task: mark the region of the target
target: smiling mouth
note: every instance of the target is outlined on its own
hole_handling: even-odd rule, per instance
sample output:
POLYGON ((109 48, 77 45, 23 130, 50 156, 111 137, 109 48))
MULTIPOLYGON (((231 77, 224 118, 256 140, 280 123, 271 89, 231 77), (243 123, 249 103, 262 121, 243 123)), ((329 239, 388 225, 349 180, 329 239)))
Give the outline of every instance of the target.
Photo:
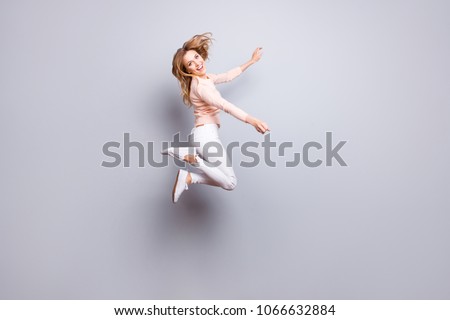
POLYGON ((201 64, 198 68, 197 66, 197 71, 199 71, 203 69, 203 64, 201 64))

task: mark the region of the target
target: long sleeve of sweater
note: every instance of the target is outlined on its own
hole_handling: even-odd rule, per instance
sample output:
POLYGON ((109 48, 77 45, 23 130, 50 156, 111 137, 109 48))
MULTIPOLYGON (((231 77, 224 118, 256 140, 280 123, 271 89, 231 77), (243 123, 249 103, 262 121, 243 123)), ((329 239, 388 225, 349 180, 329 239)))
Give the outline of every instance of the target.
POLYGON ((236 67, 232 69, 225 73, 217 74, 211 74, 209 75, 212 80, 213 80, 214 84, 218 84, 231 81, 232 80, 237 77, 242 73, 242 69, 240 67, 236 67))
POLYGON ((196 89, 196 93, 200 99, 206 103, 207 105, 212 106, 218 108, 244 122, 246 122, 246 118, 248 114, 243 110, 239 108, 222 97, 220 93, 213 87, 203 83, 199 83, 196 89))

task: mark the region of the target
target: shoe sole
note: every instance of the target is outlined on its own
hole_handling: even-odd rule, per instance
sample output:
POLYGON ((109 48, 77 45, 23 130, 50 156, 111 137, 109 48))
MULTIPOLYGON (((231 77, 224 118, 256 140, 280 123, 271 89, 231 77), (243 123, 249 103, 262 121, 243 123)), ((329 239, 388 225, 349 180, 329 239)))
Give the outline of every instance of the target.
POLYGON ((181 158, 179 155, 172 150, 169 151, 169 149, 166 149, 162 151, 161 152, 162 155, 167 155, 173 157, 173 158, 186 163, 190 164, 194 166, 198 163, 196 156, 199 155, 194 152, 194 154, 189 154, 186 156, 190 156, 194 157, 194 160, 192 162, 188 159, 181 158))
POLYGON ((176 187, 178 183, 179 175, 181 171, 182 170, 178 170, 177 176, 173 187, 172 198, 173 203, 176 203, 174 198, 175 194, 176 187))

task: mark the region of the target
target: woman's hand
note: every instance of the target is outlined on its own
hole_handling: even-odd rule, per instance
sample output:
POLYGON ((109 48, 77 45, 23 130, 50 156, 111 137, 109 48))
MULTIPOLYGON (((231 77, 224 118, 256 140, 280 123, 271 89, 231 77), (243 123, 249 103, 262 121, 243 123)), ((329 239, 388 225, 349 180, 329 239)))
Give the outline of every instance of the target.
POLYGON ((259 48, 256 48, 252 55, 252 58, 247 62, 240 66, 243 73, 249 66, 250 66, 260 60, 262 55, 262 47, 257 47, 259 48))
POLYGON ((263 134, 267 131, 271 131, 270 130, 267 124, 263 121, 253 117, 249 115, 250 116, 247 116, 246 122, 250 124, 259 132, 263 134))
POLYGON ((257 47, 259 48, 256 48, 252 55, 251 61, 254 63, 259 61, 261 59, 262 53, 262 47, 257 47))

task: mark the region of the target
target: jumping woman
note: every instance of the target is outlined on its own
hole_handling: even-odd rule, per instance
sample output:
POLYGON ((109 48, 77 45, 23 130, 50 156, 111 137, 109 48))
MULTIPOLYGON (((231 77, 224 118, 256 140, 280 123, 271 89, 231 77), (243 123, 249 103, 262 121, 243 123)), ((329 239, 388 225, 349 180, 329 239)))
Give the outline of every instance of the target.
POLYGON ((187 106, 192 106, 195 118, 195 125, 191 132, 195 148, 167 148, 162 153, 184 161, 199 169, 198 173, 188 171, 183 169, 179 169, 172 192, 172 199, 175 204, 183 192, 188 189, 189 184, 205 184, 220 187, 226 190, 234 190, 237 180, 233 169, 229 163, 225 149, 220 141, 218 133, 220 126, 219 112, 222 110, 232 115, 238 119, 253 126, 259 132, 263 134, 270 129, 265 122, 251 116, 241 109, 224 99, 216 89, 215 84, 231 81, 238 76, 250 66, 260 60, 263 48, 258 48, 254 51, 250 60, 242 65, 222 74, 215 74, 207 73, 205 61, 208 57, 208 51, 212 42, 211 33, 205 33, 193 37, 184 43, 182 47, 177 50, 173 58, 172 67, 172 73, 180 82, 183 101, 187 106), (205 145, 222 149, 215 151, 213 157, 204 150, 205 145))

